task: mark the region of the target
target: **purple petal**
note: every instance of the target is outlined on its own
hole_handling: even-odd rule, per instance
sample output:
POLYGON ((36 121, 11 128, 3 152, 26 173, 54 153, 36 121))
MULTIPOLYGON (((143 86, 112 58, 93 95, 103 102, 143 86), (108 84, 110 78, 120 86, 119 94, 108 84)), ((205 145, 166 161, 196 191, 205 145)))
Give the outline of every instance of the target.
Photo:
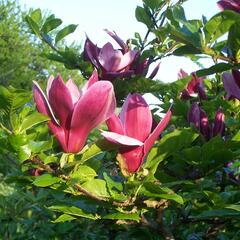
POLYGON ((240 89, 240 72, 237 70, 232 70, 232 74, 234 78, 235 82, 238 86, 240 89))
POLYGON ((52 75, 51 75, 48 80, 47 83, 46 91, 47 95, 48 99, 49 97, 49 91, 51 87, 53 80, 54 80, 54 76, 52 75))
POLYGON ((238 12, 240 12, 240 4, 239 0, 220 0, 222 1, 218 1, 217 4, 221 10, 232 10, 238 12))
POLYGON ((201 134, 205 137, 206 140, 209 140, 210 136, 210 129, 207 115, 206 115, 205 111, 203 111, 200 107, 200 130, 201 134))
POLYGON ((160 66, 160 62, 159 62, 154 69, 148 78, 153 79, 155 77, 159 70, 160 66))
POLYGON ((109 80, 111 81, 117 78, 126 78, 131 77, 134 73, 134 71, 133 70, 129 70, 125 71, 125 70, 122 72, 108 72, 102 71, 102 79, 105 80, 109 80))
POLYGON ((123 51, 123 53, 125 53, 129 51, 128 45, 124 43, 124 41, 118 36, 117 35, 115 32, 112 32, 106 29, 104 30, 117 42, 122 49, 123 51))
POLYGON ((158 138, 159 136, 164 130, 167 126, 171 118, 172 114, 172 106, 171 106, 168 111, 164 117, 157 126, 154 130, 149 136, 144 143, 144 158, 147 155, 151 148, 154 144, 154 143, 158 138))
POLYGON ((227 94, 226 97, 227 100, 229 100, 233 98, 238 98, 236 99, 240 100, 240 89, 236 83, 236 82, 232 74, 225 72, 227 73, 223 73, 222 77, 224 88, 227 94))
POLYGON ((73 153, 79 152, 83 147, 88 135, 91 130, 110 117, 115 111, 116 103, 114 92, 112 84, 108 81, 100 81, 93 84, 80 99, 75 106, 72 116, 70 131, 68 142, 68 150, 73 153))
POLYGON ((187 74, 183 69, 180 69, 178 73, 178 79, 180 79, 184 78, 188 76, 188 72, 187 74))
POLYGON ((84 46, 84 55, 85 59, 89 61, 97 68, 99 67, 98 61, 97 59, 100 51, 100 47, 99 49, 87 36, 84 46))
POLYGON ((137 54, 138 56, 138 51, 134 50, 132 50, 124 54, 121 58, 121 60, 118 66, 115 66, 118 68, 114 71, 120 71, 128 66, 132 64, 132 63, 136 58, 137 54))
POLYGON ((219 134, 222 136, 223 136, 225 128, 224 119, 224 114, 221 109, 218 109, 218 111, 216 113, 214 122, 213 127, 212 136, 215 136, 219 134))
POLYGON ((109 141, 118 144, 126 146, 142 146, 143 144, 144 143, 134 138, 129 137, 125 135, 117 134, 119 133, 111 132, 101 131, 101 134, 109 141))
POLYGON ((123 56, 122 52, 119 50, 115 50, 112 45, 111 43, 106 43, 101 50, 99 54, 99 62, 103 68, 107 71, 114 72, 117 70, 123 56))
POLYGON ((200 127, 200 108, 196 102, 194 102, 191 107, 188 113, 188 121, 191 125, 191 123, 194 124, 194 125, 199 131, 200 127))
POLYGON ((69 79, 66 84, 66 86, 68 89, 72 99, 73 104, 75 104, 78 100, 80 96, 80 92, 78 88, 72 79, 69 79))
POLYGON ((148 105, 142 96, 138 94, 129 94, 123 106, 120 116, 121 121, 125 130, 125 134, 130 137, 135 138, 143 142, 144 142, 149 135, 151 131, 152 125, 152 115, 148 105))

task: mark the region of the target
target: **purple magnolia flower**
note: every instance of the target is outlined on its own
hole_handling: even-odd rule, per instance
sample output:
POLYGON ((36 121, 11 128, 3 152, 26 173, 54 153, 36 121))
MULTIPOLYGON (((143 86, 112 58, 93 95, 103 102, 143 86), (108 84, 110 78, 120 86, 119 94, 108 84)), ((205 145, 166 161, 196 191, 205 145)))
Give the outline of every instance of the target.
POLYGON ((110 117, 114 112, 116 106, 116 102, 112 84, 108 81, 98 81, 98 76, 96 70, 94 72, 88 81, 80 91, 72 79, 68 79, 66 85, 59 74, 56 78, 52 77, 49 78, 47 85, 46 96, 36 81, 34 83, 33 90, 34 100, 36 104, 37 110, 41 113, 50 117, 50 121, 48 123, 48 127, 55 136, 60 144, 64 152, 75 153, 81 151, 91 130, 96 127, 110 117))
POLYGON ((227 94, 226 97, 227 100, 230 100, 235 98, 239 100, 240 100, 240 72, 237 70, 232 70, 232 74, 227 72, 223 73, 222 77, 224 88, 227 94))
MULTIPOLYGON (((206 100, 207 98, 205 91, 203 82, 204 78, 202 77, 197 77, 196 73, 192 73, 192 78, 188 84, 186 89, 183 90, 181 94, 181 98, 186 100, 198 94, 200 99, 206 100)), ((178 74, 178 79, 184 78, 188 76, 188 74, 182 69, 181 68, 178 74)))
POLYGON ((153 120, 151 112, 148 105, 142 96, 138 94, 129 94, 123 105, 121 112, 118 116, 114 114, 106 121, 108 128, 111 132, 102 131, 102 135, 108 140, 119 145, 119 152, 124 162, 127 167, 127 171, 130 173, 138 171, 139 168, 143 162, 145 157, 148 153, 161 133, 166 127, 170 120, 172 114, 171 109, 167 112, 165 116, 160 123, 157 124, 154 129, 152 128, 153 120))
POLYGON ((240 1, 238 0, 221 0, 217 2, 217 4, 221 10, 230 10, 234 11, 238 13, 240 13, 240 1))
MULTIPOLYGON (((150 62, 146 59, 141 61, 139 59, 140 52, 136 50, 131 50, 127 44, 119 37, 115 33, 105 30, 112 38, 116 41, 120 48, 118 49, 114 49, 112 44, 108 42, 101 48, 97 47, 87 36, 84 47, 84 53, 85 59, 91 62, 97 69, 101 71, 101 79, 109 80, 111 81, 117 78, 123 78, 130 77, 134 75, 141 75, 146 76, 150 62)), ((156 75, 159 68, 159 64, 158 64, 148 78, 152 78, 156 75)))
POLYGON ((193 103, 189 111, 188 116, 188 122, 193 124, 199 131, 204 137, 207 141, 211 138, 214 137, 219 134, 222 136, 224 135, 225 126, 224 121, 224 114, 220 107, 216 113, 214 121, 212 124, 209 124, 209 121, 207 116, 204 110, 203 110, 199 107, 198 103, 193 103))

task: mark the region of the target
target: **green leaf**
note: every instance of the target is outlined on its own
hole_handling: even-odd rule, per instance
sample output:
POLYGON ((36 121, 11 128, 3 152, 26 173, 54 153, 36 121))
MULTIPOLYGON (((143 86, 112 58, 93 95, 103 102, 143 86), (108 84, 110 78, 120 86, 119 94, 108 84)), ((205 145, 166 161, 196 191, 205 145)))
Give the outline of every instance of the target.
POLYGON ((19 128, 19 131, 20 133, 27 130, 40 123, 45 122, 51 119, 49 117, 37 112, 35 112, 31 114, 24 118, 19 128))
POLYGON ((55 38, 55 44, 68 35, 74 32, 78 25, 72 24, 69 25, 65 27, 57 33, 56 37, 55 38))
POLYGON ((89 179, 92 179, 97 176, 97 174, 91 167, 84 165, 77 165, 74 169, 72 173, 70 175, 71 178, 74 179, 82 181, 85 181, 89 179))
POLYGON ((56 28, 62 24, 62 20, 58 18, 48 18, 43 25, 41 29, 42 32, 46 34, 56 28))
POLYGON ((203 52, 199 49, 198 49, 191 45, 186 45, 182 46, 177 49, 173 52, 173 55, 178 56, 189 55, 200 54, 203 52))
POLYGON ((88 191, 100 197, 109 197, 108 190, 107 192, 106 182, 104 180, 100 179, 91 179, 82 184, 82 187, 88 191))
POLYGON ((99 218, 98 216, 95 216, 92 214, 84 212, 83 210, 79 208, 74 206, 58 205, 55 205, 48 207, 48 209, 59 212, 62 212, 66 214, 75 216, 80 217, 82 217, 90 219, 95 220, 99 218))
POLYGON ((217 64, 205 69, 203 69, 196 71, 197 76, 200 77, 209 75, 217 73, 221 73, 225 71, 227 71, 233 68, 234 67, 230 64, 224 63, 219 63, 217 64))
POLYGON ((227 46, 228 44, 229 49, 231 50, 231 54, 235 59, 239 60, 240 58, 240 30, 239 32, 240 26, 240 21, 232 25, 229 32, 227 46))
POLYGON ((225 207, 225 208, 234 210, 240 212, 240 205, 238 204, 239 205, 235 204, 236 205, 233 204, 231 205, 229 205, 225 207))
POLYGON ((239 217, 240 215, 240 213, 230 209, 216 209, 218 210, 214 210, 204 211, 200 214, 196 216, 190 216, 191 219, 206 219, 220 217, 222 218, 227 217, 232 217, 236 216, 239 217))
POLYGON ((233 11, 226 10, 224 11, 219 13, 212 17, 206 24, 204 28, 206 42, 209 43, 209 42, 213 42, 218 38, 222 36, 227 32, 228 32, 230 28, 236 21, 240 20, 240 18, 239 14, 233 11))
POLYGON ((144 4, 149 7, 153 10, 161 7, 164 3, 164 1, 162 0, 143 0, 144 4))
POLYGON ((32 31, 33 33, 39 37, 40 37, 40 30, 38 25, 30 16, 26 16, 25 19, 25 20, 32 31))
POLYGON ((76 218, 70 215, 66 214, 63 214, 61 215, 55 220, 51 222, 56 223, 70 221, 77 219, 76 218))
POLYGON ((90 159, 97 156, 98 155, 106 151, 110 151, 116 149, 118 149, 117 148, 116 144, 111 143, 104 139, 98 140, 95 144, 91 145, 88 149, 84 151, 81 157, 80 162, 81 164, 90 159))
POLYGON ((49 141, 34 141, 30 140, 28 143, 28 147, 30 148, 32 153, 40 153, 41 151, 45 151, 51 149, 52 147, 52 139, 51 137, 49 141))
POLYGON ((28 145, 23 145, 22 147, 21 145, 17 151, 19 160, 20 160, 20 163, 24 162, 24 161, 29 159, 31 155, 31 150, 28 145))
POLYGON ((147 168, 150 169, 150 172, 152 176, 156 171, 158 164, 165 159, 165 158, 178 151, 185 147, 190 146, 191 144, 199 135, 193 132, 192 132, 190 128, 187 129, 177 130, 167 134, 160 140, 158 145, 151 150, 147 158, 147 160, 143 167, 143 168, 147 168))
POLYGON ((104 219, 120 220, 131 220, 139 222, 140 220, 140 218, 139 213, 128 213, 116 212, 118 213, 114 213, 108 214, 102 217, 104 219))
POLYGON ((42 17, 41 9, 39 8, 37 9, 35 9, 31 14, 31 19, 35 22, 37 23, 41 21, 42 17))
POLYGON ((33 182, 34 185, 40 187, 46 187, 59 182, 61 181, 61 179, 57 177, 55 177, 49 174, 43 174, 43 175, 36 177, 36 178, 33 182))
POLYGON ((138 5, 135 11, 135 16, 137 20, 138 21, 144 23, 147 27, 151 29, 152 27, 152 21, 150 17, 147 13, 145 9, 139 6, 138 5))

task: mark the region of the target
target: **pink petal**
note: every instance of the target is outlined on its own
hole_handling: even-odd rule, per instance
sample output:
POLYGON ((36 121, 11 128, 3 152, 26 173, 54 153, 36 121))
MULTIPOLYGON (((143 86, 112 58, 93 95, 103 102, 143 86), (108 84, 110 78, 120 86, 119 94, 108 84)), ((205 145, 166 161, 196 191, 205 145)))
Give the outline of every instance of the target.
POLYGON ((127 70, 125 71, 124 69, 124 72, 110 72, 102 71, 102 79, 105 80, 109 80, 111 81, 117 78, 126 78, 131 77, 134 73, 134 71, 132 70, 127 70))
POLYGON ((58 77, 53 80, 51 87, 49 91, 49 100, 51 107, 52 105, 53 110, 60 122, 60 124, 64 129, 68 129, 70 124, 71 116, 73 108, 73 104, 71 95, 68 89, 62 79, 60 75, 58 77))
POLYGON ((224 119, 224 114, 221 109, 220 107, 216 113, 214 122, 212 131, 212 135, 215 136, 219 134, 222 136, 223 136, 225 128, 224 119))
POLYGON ((72 79, 69 79, 66 84, 66 88, 67 87, 72 98, 72 101, 74 105, 78 100, 80 96, 80 93, 78 88, 72 79))
POLYGON ((126 164, 128 168, 128 171, 131 173, 137 172, 142 163, 144 159, 144 150, 143 146, 138 146, 140 147, 134 147, 124 148, 120 149, 120 153, 123 157, 125 160, 126 164))
POLYGON ((135 138, 143 142, 144 142, 149 135, 151 131, 152 125, 152 115, 148 105, 142 96, 138 94, 129 94, 123 106, 120 118, 123 124, 123 126, 125 130, 125 134, 130 137, 135 138))
POLYGON ((54 76, 52 75, 51 75, 48 80, 47 83, 46 91, 47 95, 48 98, 49 96, 49 91, 51 87, 53 80, 54 80, 54 76))
POLYGON ((200 130, 201 134, 205 137, 206 140, 209 140, 210 136, 210 129, 207 115, 206 115, 205 111, 203 111, 200 107, 200 130))
POLYGON ((113 132, 100 131, 102 132, 100 133, 109 141, 118 144, 126 146, 142 146, 143 144, 144 143, 136 139, 123 135, 113 132))
POLYGON ((187 74, 183 69, 180 69, 178 73, 178 79, 180 79, 184 78, 188 76, 188 72, 187 74))
POLYGON ((36 106, 39 112, 50 117, 51 117, 51 121, 48 122, 48 126, 57 139, 61 145, 64 151, 67 152, 67 147, 66 142, 65 133, 62 127, 60 127, 52 111, 48 101, 46 97, 41 89, 37 83, 38 82, 34 82, 33 91, 34 100, 36 104, 36 106))
POLYGON ((94 69, 94 70, 88 81, 87 81, 80 91, 81 92, 81 96, 86 92, 89 87, 93 85, 93 84, 99 80, 98 77, 98 73, 96 69, 94 69))
POLYGON ((117 34, 110 31, 106 29, 104 30, 118 43, 121 48, 122 48, 123 52, 124 53, 128 52, 129 49, 127 44, 125 44, 123 40, 118 36, 117 35, 117 34))
POLYGON ((68 150, 73 153, 79 152, 83 147, 88 135, 91 130, 110 117, 114 113, 116 105, 115 95, 114 94, 113 85, 108 81, 100 81, 93 84, 80 99, 75 106, 72 116, 70 131, 68 142, 68 150))
POLYGON ((124 135, 124 130, 122 124, 120 120, 116 115, 117 114, 113 114, 110 118, 106 120, 106 123, 108 127, 108 130, 116 133, 124 135))
POLYGON ((171 118, 172 114, 172 106, 171 106, 168 111, 164 117, 157 126, 154 130, 146 140, 144 143, 144 158, 147 155, 151 148, 153 146, 155 141, 157 140, 159 136, 164 130, 167 126, 171 118))

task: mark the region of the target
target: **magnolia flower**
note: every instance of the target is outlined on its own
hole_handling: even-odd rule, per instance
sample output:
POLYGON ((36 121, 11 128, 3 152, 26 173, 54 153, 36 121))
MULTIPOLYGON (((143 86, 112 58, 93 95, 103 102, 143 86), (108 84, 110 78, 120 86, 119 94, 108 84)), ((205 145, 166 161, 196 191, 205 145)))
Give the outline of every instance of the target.
POLYGON ((108 81, 98 81, 98 76, 96 71, 95 71, 83 88, 80 91, 72 79, 68 79, 66 85, 59 74, 56 78, 50 77, 47 84, 47 95, 44 94, 37 82, 34 82, 33 90, 34 100, 36 104, 37 110, 41 113, 50 117, 50 121, 48 123, 48 127, 55 136, 60 144, 64 152, 73 153, 79 152, 83 147, 90 131, 111 116, 115 110, 116 102, 112 84, 108 81))
MULTIPOLYGON (((101 48, 97 47, 87 36, 84 47, 84 54, 85 58, 93 64, 97 69, 101 70, 101 79, 113 80, 116 78, 121 78, 130 77, 133 75, 141 75, 146 76, 149 65, 149 61, 145 59, 139 62, 138 58, 140 53, 136 50, 131 50, 127 44, 119 37, 115 33, 105 30, 117 43, 120 47, 120 49, 114 49, 112 44, 108 42, 101 48)), ((149 77, 152 78, 155 76, 159 68, 159 63, 150 75, 149 77)))
POLYGON ((232 10, 236 12, 240 13, 240 1, 238 0, 221 0, 217 2, 217 4, 221 10, 232 10))
POLYGON ((232 74, 227 72, 223 73, 222 78, 224 87, 226 92, 227 92, 226 99, 228 100, 236 98, 236 99, 240 100, 240 72, 237 70, 232 70, 232 74))
POLYGON ((117 116, 114 114, 106 121, 108 128, 111 132, 102 131, 102 135, 108 140, 119 145, 119 153, 121 158, 124 162, 129 173, 138 171, 139 168, 143 162, 145 157, 148 153, 153 145, 155 141, 166 127, 170 119, 172 114, 171 109, 167 112, 165 116, 160 123, 159 123, 152 132, 152 128, 153 120, 152 115, 148 105, 142 96, 138 94, 129 94, 125 101, 120 114, 117 116))
POLYGON ((188 122, 194 124, 194 125, 204 137, 207 140, 219 134, 222 136, 224 135, 225 126, 224 121, 224 114, 220 108, 218 110, 216 113, 214 121, 210 126, 208 119, 208 118, 205 112, 199 107, 198 103, 193 103, 189 111, 188 116, 188 122))
MULTIPOLYGON (((204 78, 202 77, 197 77, 196 73, 192 73, 192 78, 189 83, 188 82, 187 88, 182 91, 181 96, 182 99, 190 99, 188 98, 195 96, 197 92, 198 94, 200 99, 207 99, 207 98, 204 87, 203 82, 204 78)), ((188 76, 188 74, 182 69, 181 68, 178 74, 178 79, 184 78, 188 76)))

